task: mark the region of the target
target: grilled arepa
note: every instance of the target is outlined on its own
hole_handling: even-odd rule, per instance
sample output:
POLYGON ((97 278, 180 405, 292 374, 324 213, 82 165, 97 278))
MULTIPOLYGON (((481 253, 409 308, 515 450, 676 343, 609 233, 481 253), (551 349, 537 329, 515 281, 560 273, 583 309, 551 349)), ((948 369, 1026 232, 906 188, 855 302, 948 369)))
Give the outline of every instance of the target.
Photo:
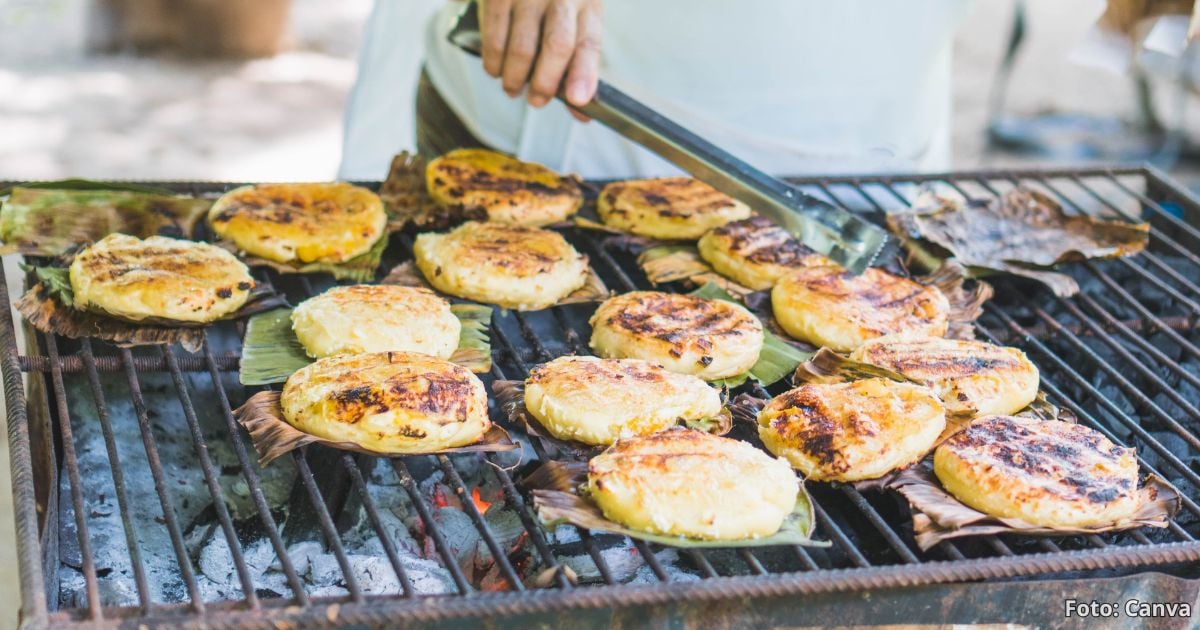
POLYGON ((1083 527, 1113 523, 1129 517, 1137 508, 1138 467, 1133 449, 1117 446, 1095 430, 1072 423, 1007 416, 989 416, 978 420, 940 445, 934 454, 934 471, 942 485, 948 492, 968 506, 997 517, 1017 518, 1036 525, 1051 527, 1083 527))
POLYGON ((235 244, 239 249, 257 257, 281 263, 342 263, 367 252, 384 235, 387 219, 381 199, 374 193, 364 188, 341 182, 317 183, 262 184, 238 188, 223 195, 209 210, 209 222, 217 235, 235 244))
POLYGON ((849 356, 853 360, 886 368, 929 386, 942 400, 948 413, 956 415, 1006 415, 1015 413, 1029 405, 1037 397, 1040 373, 1023 352, 1015 348, 997 346, 982 342, 928 337, 909 338, 902 335, 882 337, 866 342, 849 356))
POLYGON ((757 361, 764 342, 763 326, 759 320, 742 306, 723 300, 707 299, 688 295, 649 291, 635 291, 607 299, 596 311, 590 320, 593 330, 589 346, 600 356, 611 358, 636 358, 657 362, 672 371, 711 380, 732 377, 748 371, 757 361))
POLYGON ((675 373, 653 363, 636 359, 603 359, 585 356, 563 356, 534 368, 525 382, 525 404, 528 412, 555 437, 595 445, 608 445, 620 438, 653 433, 687 420, 698 420, 717 416, 723 409, 718 391, 697 377, 675 373))
POLYGON ((820 481, 855 481, 873 479, 920 460, 932 448, 945 426, 945 414, 942 404, 930 389, 923 386, 880 378, 873 378, 854 382, 830 384, 808 384, 788 391, 772 399, 758 414, 759 435, 767 449, 774 454, 785 458, 808 479, 820 481))
POLYGON ((678 428, 649 435, 622 439, 589 461, 587 490, 589 495, 608 519, 632 528, 653 533, 711 540, 742 540, 773 535, 779 530, 786 516, 793 511, 799 489, 798 480, 786 462, 771 457, 746 442, 716 436, 696 430, 678 428))
POLYGON ((598 197, 597 212, 602 221, 610 227, 635 234, 660 239, 695 240, 711 229, 733 221, 749 217, 752 213, 748 206, 691 177, 667 177, 615 182, 606 185, 598 197))
POLYGON ((583 200, 581 189, 574 179, 562 176, 539 164, 526 162, 490 150, 470 148, 454 150, 431 161, 426 168, 427 189, 436 203, 445 207, 460 209, 468 213, 486 213, 488 220, 502 223, 541 226, 565 220, 577 211, 583 200))
POLYGON ((350 442, 370 451, 388 454, 426 453, 476 443, 490 427, 484 384, 466 368, 428 355, 408 351, 339 355, 321 359, 299 370, 287 379, 279 398, 285 419, 301 431, 334 441, 350 442))
POLYGON ((435 288, 451 295, 519 310, 535 310, 551 306, 586 283, 588 272, 587 259, 578 253, 559 233, 532 227, 484 222, 468 222, 445 234, 431 233, 420 234, 415 240, 414 253, 416 264, 424 276, 435 288))
POLYGON ((76 309, 101 312, 126 320, 135 321, 156 318, 195 323, 211 322, 236 311, 244 305, 254 284, 247 267, 229 252, 209 244, 156 236, 144 240, 124 234, 111 234, 77 253, 68 270, 76 309))
POLYGON ((388 285, 352 285, 335 287, 298 305, 291 314, 293 330, 310 357, 319 358, 337 354, 396 351, 418 352, 446 359, 457 349, 462 324, 451 311, 449 302, 427 289, 388 285))
POLYGON ((949 301, 943 293, 935 287, 923 285, 876 268, 870 268, 858 277, 835 265, 799 269, 782 276, 772 291, 772 305, 775 317, 784 330, 794 338, 838 351, 851 351, 868 340, 890 334, 903 334, 927 336, 944 336, 948 330, 949 301))
POLYGON ((699 255, 719 273, 753 290, 764 290, 772 288, 785 273, 798 268, 836 265, 830 259, 809 249, 768 218, 759 215, 747 219, 731 222, 706 232, 698 242, 699 255))

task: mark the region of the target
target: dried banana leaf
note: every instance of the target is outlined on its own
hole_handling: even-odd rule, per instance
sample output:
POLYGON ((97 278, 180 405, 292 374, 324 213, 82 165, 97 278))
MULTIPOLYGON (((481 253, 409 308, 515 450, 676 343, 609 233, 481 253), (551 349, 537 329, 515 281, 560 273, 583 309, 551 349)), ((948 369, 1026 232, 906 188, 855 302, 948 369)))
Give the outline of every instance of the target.
POLYGON ((682 281, 701 287, 710 282, 739 299, 755 291, 719 274, 704 261, 694 245, 660 245, 644 250, 638 257, 638 262, 649 280, 655 285, 669 282, 682 281))
POLYGON ((712 541, 649 533, 625 527, 606 518, 598 507, 588 500, 582 486, 587 480, 587 462, 552 462, 543 464, 522 482, 530 490, 539 517, 546 526, 551 528, 567 523, 593 531, 601 531, 677 548, 725 548, 800 545, 816 547, 828 547, 828 542, 812 540, 815 522, 811 500, 802 484, 798 494, 793 512, 786 517, 780 531, 770 536, 755 539, 712 541))
MULTIPOLYGON (((282 308, 259 314, 249 319, 244 339, 239 375, 240 384, 250 386, 265 385, 284 382, 295 372, 313 362, 293 332, 291 318, 292 308, 282 308)), ((491 369, 490 339, 488 335, 492 309, 488 306, 473 304, 453 304, 450 309, 462 325, 458 347, 448 360, 477 373, 488 373, 491 369)))
POLYGON ((994 294, 993 287, 988 283, 978 280, 973 281, 970 289, 967 288, 968 272, 958 261, 946 260, 931 274, 913 277, 913 281, 939 289, 948 299, 950 306, 948 317, 948 330, 945 336, 952 339, 971 340, 975 339, 975 322, 983 312, 983 306, 994 294))
MULTIPOLYGON (((576 459, 586 459, 602 450, 604 446, 593 445, 571 440, 565 440, 555 437, 541 425, 537 418, 527 411, 524 398, 525 386, 524 381, 508 380, 499 380, 492 383, 492 389, 496 401, 502 413, 512 424, 523 428, 527 434, 558 450, 569 454, 576 459)), ((684 425, 690 428, 721 436, 726 434, 733 428, 733 419, 729 409, 724 407, 720 415, 709 418, 684 421, 684 425)))
POLYGON ((428 194, 425 181, 426 161, 419 156, 405 152, 394 157, 387 177, 380 187, 379 194, 388 215, 388 232, 400 231, 410 225, 424 231, 441 229, 465 220, 487 220, 485 212, 440 207, 428 194))
POLYGON ((1110 258, 1133 255, 1145 249, 1149 240, 1149 225, 1066 214, 1058 203, 1044 194, 1025 188, 1016 188, 986 203, 965 201, 960 197, 923 192, 910 210, 889 215, 888 221, 890 229, 904 239, 929 241, 964 265, 1028 277, 1047 284, 1056 294, 1065 297, 1077 293, 1079 288, 1074 279, 1065 274, 1049 271, 1056 264, 1094 258, 1110 258))
POLYGON ((0 254, 17 253, 34 256, 60 256, 82 245, 96 241, 111 233, 118 232, 145 238, 156 234, 188 238, 192 236, 197 223, 213 204, 212 200, 184 197, 140 187, 135 190, 117 190, 111 185, 75 180, 43 184, 37 187, 25 186, 12 188, 0 211, 0 254))
MULTIPOLYGON (((554 306, 602 301, 613 295, 593 268, 589 266, 585 284, 580 288, 569 294, 557 302, 554 306)), ((407 261, 393 268, 382 280, 380 284, 393 284, 404 286, 425 288, 437 292, 437 289, 430 285, 413 261, 407 261)))
POLYGON ((965 536, 1005 534, 1057 536, 1079 534, 1093 534, 1147 527, 1164 528, 1179 509, 1180 499, 1178 492, 1171 485, 1152 475, 1147 477, 1137 493, 1139 504, 1135 513, 1128 519, 1100 526, 1077 528, 1060 528, 1035 525, 1020 519, 991 516, 966 506, 943 489, 932 470, 931 464, 926 462, 894 473, 880 485, 896 491, 906 499, 912 510, 913 525, 916 542, 922 550, 926 550, 945 540, 965 536))
MULTIPOLYGON (((203 340, 203 323, 183 322, 164 318, 150 317, 134 322, 112 315, 79 310, 73 307, 74 300, 69 279, 69 270, 65 268, 26 267, 38 281, 28 292, 16 301, 15 308, 38 330, 47 334, 55 334, 68 338, 94 338, 108 341, 122 347, 178 343, 191 352, 199 351, 203 340)), ((253 289, 247 302, 237 311, 217 321, 237 319, 286 306, 286 298, 269 287, 259 284, 253 289)))
POLYGON ((389 241, 388 235, 384 233, 367 252, 341 263, 314 262, 310 263, 282 263, 248 255, 238 250, 236 246, 227 241, 218 241, 217 245, 239 256, 248 266, 272 268, 282 274, 328 273, 337 279, 358 282, 368 282, 374 279, 389 241))
MULTIPOLYGON (((418 454, 414 453, 399 454, 374 451, 351 442, 339 442, 307 434, 290 425, 284 417, 280 403, 280 393, 275 391, 263 391, 254 395, 234 412, 236 420, 246 429, 259 456, 259 463, 264 466, 279 457, 293 450, 314 443, 337 449, 384 457, 403 457, 418 454)), ((432 451, 418 455, 505 451, 519 448, 502 428, 492 425, 476 444, 432 451)))
MULTIPOLYGON (((765 386, 769 386, 794 372, 799 365, 810 357, 811 353, 799 349, 771 331, 769 326, 764 325, 764 343, 757 362, 744 374, 711 382, 716 386, 735 387, 745 382, 747 378, 751 378, 765 386)), ((694 296, 709 299, 717 299, 739 303, 732 295, 713 283, 708 283, 690 294, 694 296)))

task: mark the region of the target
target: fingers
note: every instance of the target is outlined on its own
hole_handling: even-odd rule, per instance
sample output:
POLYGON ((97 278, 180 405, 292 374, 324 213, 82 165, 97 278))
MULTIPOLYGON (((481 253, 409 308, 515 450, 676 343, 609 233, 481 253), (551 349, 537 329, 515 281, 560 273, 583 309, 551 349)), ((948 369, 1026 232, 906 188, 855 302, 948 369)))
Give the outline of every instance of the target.
POLYGON ((507 44, 513 0, 483 0, 481 4, 482 63, 485 70, 489 75, 499 78, 507 44))
POLYGON ((510 97, 516 97, 528 80, 531 68, 538 49, 543 15, 542 2, 518 2, 513 6, 511 20, 501 72, 502 87, 510 97))
POLYGON ((528 99, 530 104, 536 107, 543 106, 556 95, 562 82, 563 76, 576 48, 577 12, 574 3, 564 2, 553 2, 545 15, 542 25, 541 45, 530 81, 528 99))
POLYGON ((595 93, 598 80, 602 31, 602 19, 600 3, 589 3, 579 12, 577 20, 577 42, 566 80, 565 89, 567 101, 572 104, 582 106, 591 100, 595 93))

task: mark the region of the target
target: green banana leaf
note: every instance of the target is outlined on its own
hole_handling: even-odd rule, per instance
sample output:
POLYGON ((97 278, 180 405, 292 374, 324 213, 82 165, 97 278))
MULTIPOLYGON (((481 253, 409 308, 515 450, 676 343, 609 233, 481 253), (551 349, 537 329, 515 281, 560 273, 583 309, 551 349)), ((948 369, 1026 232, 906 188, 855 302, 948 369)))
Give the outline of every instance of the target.
MULTIPOLYGON (((278 309, 256 315, 248 319, 240 365, 239 380, 244 385, 264 385, 284 382, 295 372, 313 362, 293 332, 291 318, 292 309, 278 309)), ((478 373, 491 371, 490 339, 488 333, 492 311, 491 307, 477 304, 452 304, 451 311, 462 323, 458 348, 449 360, 478 373)))
MULTIPOLYGON (((800 364, 810 358, 812 354, 799 349, 777 336, 764 326, 764 345, 757 362, 747 373, 715 381, 715 385, 733 387, 743 384, 749 377, 767 387, 793 373, 800 364)), ((731 294, 710 281, 690 294, 694 296, 709 299, 718 299, 740 304, 731 294)))

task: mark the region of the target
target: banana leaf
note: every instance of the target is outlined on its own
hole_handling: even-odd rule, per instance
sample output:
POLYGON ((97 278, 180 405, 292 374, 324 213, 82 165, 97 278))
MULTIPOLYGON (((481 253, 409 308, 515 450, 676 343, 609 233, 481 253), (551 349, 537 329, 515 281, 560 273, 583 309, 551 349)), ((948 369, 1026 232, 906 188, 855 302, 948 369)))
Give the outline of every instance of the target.
POLYGON ((1145 249, 1149 241, 1149 224, 1107 220, 1084 215, 1067 215, 1059 203, 1037 191, 1019 186, 988 202, 968 201, 956 195, 937 194, 930 190, 922 192, 910 210, 889 214, 888 223, 891 230, 906 241, 926 242, 935 246, 947 257, 951 256, 963 265, 1024 276, 1046 284, 1059 296, 1067 297, 1078 292, 1078 283, 1068 275, 1051 270, 1058 264, 1096 258, 1111 258, 1134 255, 1145 249))
POLYGON ((666 244, 645 249, 638 257, 638 263, 652 284, 658 284, 679 281, 686 281, 692 285, 701 287, 710 282, 732 295, 740 299, 755 291, 719 274, 702 259, 695 245, 666 244))
POLYGON ((143 238, 156 235, 191 238, 198 222, 210 208, 212 200, 185 197, 146 187, 113 185, 83 180, 67 180, 12 188, 0 211, 0 254, 17 253, 34 256, 60 256, 79 246, 96 241, 111 233, 119 232, 143 238))
POLYGON ((419 156, 404 152, 394 157, 387 177, 380 187, 379 194, 388 215, 388 232, 399 231, 410 225, 422 231, 439 230, 464 220, 487 220, 486 212, 482 209, 468 210, 461 208, 448 208, 437 205, 428 193, 425 181, 426 160, 419 156))
POLYGON ((1121 521, 1089 527, 1050 527, 1032 524, 1021 519, 991 516, 963 504, 943 489, 932 469, 932 465, 927 461, 891 474, 881 485, 897 492, 907 501, 912 511, 914 536, 919 548, 926 550, 945 540, 966 536, 1013 534, 1059 536, 1079 534, 1086 535, 1148 527, 1165 528, 1180 506, 1180 495, 1173 486, 1153 475, 1147 477, 1137 492, 1138 506, 1133 516, 1121 521))
POLYGON ((247 431, 259 457, 259 464, 265 466, 275 459, 291 451, 309 444, 320 444, 336 449, 383 457, 404 457, 413 455, 446 454, 473 452, 492 452, 513 450, 519 447, 502 428, 492 425, 474 444, 430 451, 425 453, 411 453, 399 454, 371 450, 352 442, 340 442, 312 435, 299 430, 288 423, 284 417, 280 403, 280 391, 261 391, 252 396, 234 412, 235 418, 247 431))
MULTIPOLYGON (((772 332, 769 327, 764 325, 764 345, 757 362, 747 373, 712 382, 716 386, 735 387, 744 383, 749 377, 764 385, 768 386, 784 378, 795 371, 799 365, 810 357, 811 353, 799 349, 772 332)), ((690 294, 694 296, 709 299, 716 299, 739 303, 733 296, 715 284, 708 283, 690 294)))
POLYGON ((645 532, 621 525, 606 518, 601 510, 588 499, 583 488, 587 475, 587 462, 551 462, 544 463, 523 481, 523 485, 531 490, 534 505, 539 517, 547 527, 554 528, 562 524, 571 524, 585 529, 610 533, 677 548, 727 548, 796 545, 827 547, 830 543, 822 541, 814 541, 811 537, 815 529, 815 518, 811 500, 802 483, 792 513, 787 516, 778 532, 768 537, 739 540, 704 540, 645 532))
MULTIPOLYGON (((286 308, 258 314, 248 320, 240 363, 239 380, 243 385, 252 386, 282 383, 295 372, 313 362, 293 332, 291 318, 292 309, 286 308)), ((458 347, 449 360, 478 373, 485 373, 491 370, 490 339, 488 335, 491 318, 491 307, 475 304, 453 304, 450 309, 462 324, 458 347)))

